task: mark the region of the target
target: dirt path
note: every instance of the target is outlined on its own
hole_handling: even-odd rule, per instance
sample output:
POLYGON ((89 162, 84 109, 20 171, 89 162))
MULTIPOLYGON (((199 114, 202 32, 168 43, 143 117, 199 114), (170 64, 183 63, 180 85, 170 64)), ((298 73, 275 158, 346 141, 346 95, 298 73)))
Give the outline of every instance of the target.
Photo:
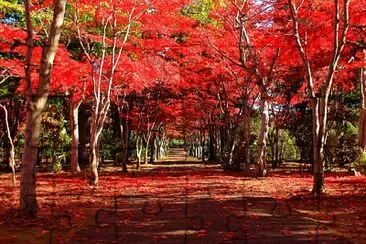
POLYGON ((101 185, 93 188, 87 185, 87 180, 67 173, 59 174, 38 174, 37 192, 39 203, 39 217, 32 221, 26 221, 18 217, 15 210, 18 199, 18 189, 9 187, 10 174, 0 174, 0 243, 192 243, 362 243, 366 238, 366 210, 365 201, 366 192, 365 177, 338 177, 328 176, 326 182, 330 193, 326 198, 315 199, 308 196, 307 191, 311 186, 311 176, 306 174, 280 174, 261 179, 250 178, 238 173, 223 172, 218 165, 206 165, 190 158, 186 162, 184 151, 175 149, 170 151, 165 159, 155 165, 143 165, 141 170, 127 174, 116 172, 101 172, 101 185))
POLYGON ((198 161, 197 159, 190 156, 188 154, 187 150, 185 150, 181 148, 172 148, 168 150, 166 157, 161 160, 164 162, 177 162, 194 161, 198 161))
POLYGON ((159 161, 161 163, 166 165, 169 164, 177 166, 185 164, 197 164, 198 167, 202 162, 200 160, 189 155, 187 150, 186 150, 182 148, 171 148, 173 149, 169 149, 166 156, 159 161))

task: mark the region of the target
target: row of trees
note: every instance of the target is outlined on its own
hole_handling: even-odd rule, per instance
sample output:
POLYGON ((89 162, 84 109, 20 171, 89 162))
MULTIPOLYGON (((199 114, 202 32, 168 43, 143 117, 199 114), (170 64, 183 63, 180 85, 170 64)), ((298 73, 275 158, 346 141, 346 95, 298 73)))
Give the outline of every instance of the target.
MULTIPOLYGON (((144 149, 146 162, 150 144, 151 159, 164 152, 170 136, 176 136, 179 131, 197 156, 203 158, 207 147, 210 160, 218 160, 228 169, 248 169, 253 162, 258 176, 266 176, 268 144, 274 165, 279 163, 284 138, 293 137, 300 152, 313 162, 314 174, 313 192, 320 195, 324 190, 324 171, 330 139, 334 120, 354 126, 355 120, 328 118, 329 110, 334 109, 333 115, 341 114, 351 106, 338 98, 354 92, 361 81, 364 108, 364 71, 359 71, 365 64, 365 20, 363 14, 365 3, 351 0, 317 1, 274 0, 256 1, 245 0, 221 1, 202 0, 198 1, 85 1, 80 0, 70 1, 56 0, 37 4, 24 1, 24 10, 17 4, 6 1, 8 8, 3 14, 0 62, 5 95, 11 98, 17 94, 25 100, 26 113, 24 147, 22 154, 21 195, 21 207, 27 215, 36 211, 35 168, 38 156, 42 114, 49 96, 59 96, 68 105, 71 140, 70 162, 73 172, 79 172, 79 129, 80 108, 90 108, 89 157, 90 177, 93 184, 98 184, 98 170, 103 131, 106 124, 114 124, 119 137, 122 167, 126 171, 132 133, 139 167, 144 149), (26 27, 24 32, 17 25, 26 27)), ((8 98, 1 103, 11 113, 8 137, 14 140, 17 126, 22 117, 21 104, 8 98)), ((364 131, 365 116, 363 108, 360 121, 360 146, 365 148, 364 131)))

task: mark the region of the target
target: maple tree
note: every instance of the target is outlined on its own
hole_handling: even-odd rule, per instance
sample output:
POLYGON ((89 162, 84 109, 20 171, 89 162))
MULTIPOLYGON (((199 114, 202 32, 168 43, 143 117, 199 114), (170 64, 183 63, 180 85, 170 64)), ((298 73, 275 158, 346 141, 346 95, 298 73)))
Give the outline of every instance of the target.
POLYGON ((22 159, 20 199, 20 207, 23 211, 25 215, 33 215, 37 209, 36 194, 36 187, 35 164, 37 157, 37 152, 40 129, 40 115, 47 101, 49 90, 49 86, 51 75, 52 66, 56 53, 64 17, 66 1, 60 0, 54 2, 54 11, 50 34, 45 43, 42 54, 41 59, 39 75, 39 83, 35 94, 33 91, 31 69, 33 54, 33 30, 31 20, 31 5, 29 0, 24 1, 25 11, 25 16, 27 31, 27 52, 25 62, 25 79, 26 83, 25 94, 27 102, 27 114, 25 134, 25 141, 22 159))
MULTIPOLYGON (((55 60, 53 76, 47 78, 48 81, 44 81, 44 86, 43 91, 40 90, 42 86, 36 78, 42 77, 38 75, 38 69, 41 65, 45 61, 43 57, 47 54, 47 50, 44 49, 37 45, 34 47, 28 43, 21 41, 16 41, 19 39, 12 39, 12 34, 16 33, 16 37, 26 39, 26 32, 18 28, 14 28, 6 25, 3 25, 2 31, 7 31, 9 35, 6 35, 2 43, 5 48, 4 51, 8 51, 11 56, 16 57, 7 60, 2 58, 1 64, 8 68, 9 68, 10 76, 23 78, 25 76, 30 77, 30 81, 23 83, 18 87, 16 92, 30 94, 30 100, 36 102, 43 97, 39 94, 44 94, 43 99, 46 99, 51 89, 51 93, 54 93, 58 91, 68 91, 68 85, 65 85, 69 79, 76 79, 80 77, 83 72, 71 72, 66 69, 67 65, 73 64, 75 68, 82 67, 76 62, 70 59, 70 55, 62 44, 61 47, 55 60), (24 72, 23 66, 21 58, 27 56, 30 49, 32 50, 32 59, 30 67, 24 72), (32 93, 34 93, 32 87, 36 87, 38 90, 37 96, 32 93)), ((41 109, 36 113, 41 113, 45 104, 45 100, 39 100, 40 103, 38 107, 31 106, 30 108, 37 108, 41 109)), ((32 206, 32 200, 31 199, 34 195, 27 193, 26 201, 31 201, 29 206, 32 206)), ((35 159, 38 158, 37 147, 32 144, 31 148, 36 150, 33 155, 35 159)), ((38 41, 42 38, 38 35, 32 35, 32 38, 36 41, 38 41)), ((38 126, 37 132, 32 140, 39 135, 40 130, 38 126)), ((24 159, 32 161, 29 155, 24 159)), ((35 116, 34 118, 41 120, 41 116, 35 116)), ((54 32, 59 34, 59 30, 53 30, 54 32)), ((49 46, 53 48, 52 51, 55 51, 54 46, 49 46)), ((38 144, 37 140, 32 142, 38 144)), ((53 59, 51 54, 49 57, 53 59)), ((11 134, 15 136, 15 132, 11 134)), ((35 167, 34 163, 31 167, 35 167)), ((28 207, 28 202, 25 203, 28 207)), ((24 162, 22 165, 26 165, 24 162)), ((48 75, 49 71, 46 72, 48 75)))
POLYGON ((76 27, 80 44, 84 53, 90 62, 92 71, 91 72, 93 103, 93 114, 91 122, 90 145, 90 166, 91 180, 92 184, 98 184, 99 180, 97 167, 98 168, 100 157, 100 138, 110 105, 111 93, 117 69, 131 30, 132 23, 139 17, 146 6, 141 6, 134 2, 126 2, 120 3, 113 1, 109 2, 90 2, 74 1, 75 13, 76 27), (94 16, 96 21, 97 27, 101 28, 103 36, 99 37, 87 32, 88 23, 82 23, 84 28, 82 33, 80 25, 80 19, 79 15, 84 11, 94 10, 94 16), (96 41, 101 41, 101 48, 99 52, 95 54, 91 52, 89 44, 84 42, 88 36, 96 41), (128 15, 127 19, 121 18, 124 14, 128 15), (119 31, 120 27, 123 31, 119 31))
MULTIPOLYGON (((307 35, 307 37, 304 36, 304 31, 299 28, 305 28, 299 24, 299 17, 303 9, 310 9, 303 5, 312 4, 305 1, 300 5, 296 5, 293 1, 289 0, 288 5, 292 21, 293 31, 297 47, 303 63, 306 74, 307 85, 310 93, 313 117, 313 138, 314 160, 314 181, 313 192, 317 194, 324 192, 324 148, 327 120, 328 101, 334 78, 341 55, 346 43, 347 34, 349 27, 349 7, 350 1, 345 0, 340 8, 340 2, 336 0, 334 2, 333 24, 328 27, 329 35, 334 39, 322 40, 331 47, 331 52, 327 54, 329 58, 329 64, 324 67, 328 70, 318 78, 315 77, 317 70, 315 71, 311 64, 311 60, 321 53, 322 49, 314 48, 314 53, 309 53, 309 45, 315 45, 310 40, 315 37, 307 35), (318 81, 316 86, 314 83, 318 81)), ((327 9, 324 10, 320 7, 329 7, 319 4, 319 8, 317 12, 326 15, 328 14, 327 9)), ((315 17, 319 17, 318 13, 315 17)), ((314 26, 311 30, 314 31, 314 26)), ((325 16, 320 15, 321 18, 325 16)), ((312 33, 308 30, 306 31, 312 33)))
MULTIPOLYGON (((215 28, 223 32, 218 36, 207 37, 210 41, 212 47, 233 65, 242 69, 242 75, 247 82, 242 90, 243 91, 244 107, 243 111, 245 128, 245 149, 249 147, 249 110, 248 106, 250 94, 251 83, 254 83, 259 94, 259 99, 261 115, 261 129, 258 138, 258 153, 256 163, 257 174, 262 176, 266 175, 266 143, 269 125, 268 103, 269 95, 269 90, 276 75, 277 67, 277 62, 280 54, 282 35, 276 32, 276 24, 270 24, 274 2, 268 1, 261 3, 254 1, 233 1, 225 3, 223 7, 217 9, 213 15, 222 24, 224 28, 215 28), (224 45, 229 42, 231 45, 224 45)), ((246 152, 245 160, 248 162, 248 148, 246 152)))
MULTIPOLYGON (((65 160, 65 167, 70 162, 72 172, 79 173, 83 165, 79 165, 79 155, 87 151, 91 184, 99 184, 98 168, 105 158, 120 161, 123 171, 127 172, 136 157, 136 168, 143 171, 146 163, 153 163, 164 158, 171 138, 183 138, 186 149, 193 156, 201 160, 219 161, 224 169, 249 171, 254 163, 257 176, 267 176, 267 159, 276 167, 286 159, 313 164, 313 192, 319 194, 325 191, 324 178, 326 165, 337 163, 342 166, 363 160, 354 142, 358 139, 360 148, 365 148, 366 109, 365 32, 364 1, 340 0, 328 1, 268 0, 263 1, 245 0, 219 1, 158 0, 148 1, 95 1, 75 0, 68 2, 65 23, 67 27, 60 36, 67 1, 57 0, 38 3, 24 2, 25 9, 20 9, 18 4, 0 1, 0 49, 1 86, 5 84, 7 94, 19 94, 26 99, 26 129, 21 123, 21 130, 26 135, 22 157, 20 207, 26 215, 34 214, 37 208, 35 182, 36 160, 42 165, 46 161, 37 153, 42 115, 49 95, 57 94, 69 111, 52 120, 70 130, 71 138, 70 149, 70 159, 65 160), (358 98, 358 85, 360 85, 361 109, 358 117, 354 100, 358 98), (282 158, 286 150, 300 151, 292 158, 282 158), (16 16, 25 14, 25 24, 16 16), (63 126, 64 117, 70 123, 63 126), (358 118, 358 138, 355 132, 358 118), (26 25, 26 31, 18 27, 26 25), (356 115, 349 116, 351 109, 356 115)), ((21 104, 13 104, 8 97, 0 103, 5 116, 0 121, 10 123, 0 135, 0 139, 4 142, 14 178, 16 156, 14 152, 17 129, 22 112, 21 104)))

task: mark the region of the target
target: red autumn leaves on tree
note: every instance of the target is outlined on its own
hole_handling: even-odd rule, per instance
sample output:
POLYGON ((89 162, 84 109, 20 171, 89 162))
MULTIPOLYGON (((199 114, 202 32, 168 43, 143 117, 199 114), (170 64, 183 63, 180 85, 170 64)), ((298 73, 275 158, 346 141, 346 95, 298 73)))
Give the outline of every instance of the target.
MULTIPOLYGON (((80 171, 77 161, 78 135, 77 121, 79 108, 82 103, 91 105, 90 162, 91 183, 98 184, 98 166, 101 158, 99 153, 104 124, 108 117, 111 104, 115 105, 118 112, 123 171, 127 171, 129 140, 131 131, 136 131, 136 147, 140 153, 137 158, 142 161, 141 147, 145 147, 146 162, 149 144, 164 143, 168 134, 183 133, 202 159, 206 139, 211 140, 210 152, 219 154, 224 166, 231 169, 250 169, 250 164, 254 163, 257 176, 267 175, 267 159, 268 132, 271 125, 279 127, 287 122, 289 113, 283 111, 305 101, 313 113, 313 139, 315 171, 313 192, 320 193, 324 190, 324 148, 330 92, 343 92, 357 89, 355 82, 359 77, 359 69, 365 67, 365 30, 364 1, 335 0, 330 2, 324 1, 271 0, 261 1, 213 1, 206 12, 207 16, 201 19, 188 11, 204 3, 193 1, 89 1, 75 0, 70 2, 69 11, 67 17, 67 38, 61 40, 54 61, 48 65, 49 93, 66 96, 70 105, 70 127, 73 134, 71 160, 74 173, 80 171), (250 154, 250 145, 254 143, 252 129, 254 112, 259 112, 259 117, 255 155, 250 154), (241 150, 244 155, 238 167, 234 154, 241 150), (166 130, 177 125, 178 129, 166 130), (276 120, 270 119, 270 112, 276 120)), ((42 80, 45 74, 40 73, 48 46, 42 43, 53 38, 34 25, 33 42, 29 75, 24 68, 24 60, 29 54, 30 46, 26 41, 29 31, 0 23, 0 49, 5 58, 0 58, 0 66, 7 76, 19 77, 24 81, 17 92, 26 94, 30 84, 34 92, 43 85, 42 80)), ((31 12, 56 7, 52 1, 47 1, 30 6, 31 12)))

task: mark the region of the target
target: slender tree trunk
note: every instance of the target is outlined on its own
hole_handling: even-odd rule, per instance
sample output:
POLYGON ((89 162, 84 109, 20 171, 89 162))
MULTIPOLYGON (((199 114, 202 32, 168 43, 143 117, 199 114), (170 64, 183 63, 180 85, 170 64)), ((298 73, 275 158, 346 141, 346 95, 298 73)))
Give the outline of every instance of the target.
POLYGON ((0 106, 3 110, 5 115, 4 120, 5 118, 5 124, 7 132, 8 141, 9 145, 9 160, 8 158, 9 164, 10 169, 11 167, 12 175, 12 182, 13 186, 14 186, 16 182, 15 169, 15 149, 13 141, 9 124, 9 120, 7 108, 4 105, 0 104, 0 106))
POLYGON ((366 149, 366 68, 361 68, 360 75, 360 79, 361 99, 361 109, 360 113, 359 130, 359 143, 360 147, 364 150, 366 149))
POLYGON ((274 144, 275 149, 274 151, 275 155, 274 156, 276 168, 278 166, 279 158, 279 137, 278 139, 279 135, 279 131, 277 127, 275 129, 274 140, 274 144))
POLYGON ((96 109, 96 111, 94 111, 91 122, 90 135, 90 150, 89 155, 90 177, 90 183, 93 185, 98 185, 99 183, 98 166, 99 166, 101 157, 100 156, 100 141, 105 119, 106 118, 106 114, 109 108, 109 104, 107 101, 105 105, 104 103, 105 108, 104 113, 98 113, 96 109))
POLYGON ((66 0, 55 0, 54 7, 53 20, 51 24, 51 29, 49 37, 43 50, 39 74, 39 83, 37 92, 34 96, 31 81, 31 62, 33 46, 33 42, 29 0, 24 0, 25 10, 25 15, 27 30, 27 45, 28 49, 25 66, 26 80, 27 114, 25 134, 25 140, 22 158, 20 197, 20 208, 23 214, 27 216, 35 215, 37 211, 36 188, 36 176, 35 165, 37 158, 41 119, 41 114, 47 101, 48 96, 52 65, 56 54, 57 49, 64 17, 66 0))
POLYGON ((209 128, 208 132, 209 140, 209 156, 208 161, 217 161, 217 152, 216 150, 217 148, 216 143, 217 145, 217 141, 215 137, 215 128, 213 124, 212 123, 212 119, 210 114, 209 117, 209 123, 208 128, 209 128))
POLYGON ((214 136, 210 131, 209 134, 209 156, 208 160, 211 161, 216 161, 216 153, 215 151, 216 147, 214 141, 214 136))
POLYGON ((258 154, 256 166, 256 171, 258 176, 265 176, 267 172, 266 171, 266 141, 268 132, 269 122, 269 117, 268 104, 266 92, 265 88, 261 87, 261 127, 258 139, 258 154))
POLYGON ((155 143, 156 148, 155 153, 155 157, 157 161, 160 160, 160 142, 161 144, 160 139, 160 137, 157 137, 156 140, 156 145, 155 143))
POLYGON ((127 166, 128 156, 129 131, 129 124, 127 120, 122 120, 120 123, 121 136, 122 162, 122 166, 123 172, 128 172, 127 166))
POLYGON ((83 106, 82 105, 79 109, 78 116, 78 121, 82 126, 79 127, 79 142, 78 159, 78 163, 79 165, 84 164, 87 162, 89 162, 89 158, 86 158, 86 152, 85 154, 86 149, 86 145, 88 141, 90 134, 91 129, 90 126, 90 119, 89 121, 90 114, 85 110, 83 106))
POLYGON ((315 194, 321 194, 325 192, 324 181, 324 166, 325 168, 324 152, 325 136, 327 116, 328 102, 328 96, 326 95, 319 98, 312 98, 313 120, 314 152, 314 163, 313 170, 314 174, 313 179, 313 187, 312 192, 315 194))
POLYGON ((283 156, 284 150, 283 152, 284 146, 284 138, 283 133, 282 131, 280 144, 279 151, 279 166, 283 161, 284 160, 283 156))
POLYGON ((144 160, 144 164, 147 164, 148 162, 148 157, 149 145, 151 146, 151 152, 153 149, 151 145, 150 145, 151 143, 152 136, 155 125, 155 121, 151 126, 149 123, 149 119, 147 119, 147 127, 148 127, 146 132, 145 143, 145 151, 144 160))
POLYGON ((144 164, 147 164, 148 162, 148 156, 149 142, 149 137, 148 137, 145 142, 145 146, 144 159, 144 164))
POLYGON ((199 141, 197 141, 195 145, 196 154, 196 158, 199 159, 200 159, 200 148, 199 141))
POLYGON ((110 106, 109 100, 106 98, 102 104, 99 99, 94 99, 94 109, 93 114, 91 119, 90 132, 90 150, 89 155, 90 177, 90 183, 93 185, 98 185, 99 183, 98 167, 101 159, 100 154, 100 143, 101 135, 104 125, 105 120, 110 106))
POLYGON ((220 127, 219 133, 220 137, 220 154, 221 156, 225 153, 224 152, 226 146, 227 140, 226 133, 226 129, 221 126, 220 127))
POLYGON ((89 158, 90 166, 90 176, 91 184, 94 185, 98 185, 99 183, 98 167, 99 163, 99 156, 98 149, 99 151, 98 144, 98 137, 97 133, 93 133, 92 135, 91 133, 90 148, 89 158))
POLYGON ((129 112, 131 108, 132 104, 131 98, 132 97, 128 96, 128 99, 126 104, 125 105, 126 97, 123 98, 122 104, 118 106, 119 116, 120 139, 121 140, 122 160, 122 166, 123 172, 128 172, 127 165, 129 154, 128 150, 129 148, 129 141, 131 133, 130 128, 130 124, 131 122, 128 117, 129 117, 129 112))
POLYGON ((140 136, 138 135, 137 134, 136 145, 136 152, 137 160, 136 169, 140 169, 141 162, 142 144, 142 140, 140 136))
POLYGON ((160 157, 162 157, 160 158, 165 157, 165 136, 164 134, 161 138, 160 145, 160 151, 159 149, 160 153, 160 157))
POLYGON ((78 152, 79 154, 79 122, 78 120, 79 108, 82 102, 81 101, 76 103, 75 105, 75 103, 71 101, 70 108, 70 117, 71 137, 71 165, 72 171, 75 175, 75 173, 80 173, 81 171, 79 165, 78 152))
POLYGON ((199 138, 197 138, 196 145, 196 151, 197 159, 200 159, 201 157, 201 149, 200 142, 199 138))
POLYGON ((159 157, 159 152, 158 139, 159 141, 158 136, 155 136, 154 141, 153 139, 154 145, 154 162, 157 162, 159 157))
POLYGON ((272 142, 272 146, 271 144, 272 150, 272 163, 273 168, 277 168, 279 164, 279 130, 277 126, 273 129, 272 142))
POLYGON ((244 121, 243 120, 244 126, 244 152, 243 150, 244 158, 244 165, 245 171, 249 171, 250 167, 250 109, 248 105, 248 99, 245 99, 244 106, 245 106, 244 109, 243 113, 244 121))
POLYGON ((205 155, 204 151, 205 145, 205 139, 204 134, 201 139, 201 159, 204 164, 205 160, 205 155))
POLYGON ((151 140, 150 147, 151 145, 150 159, 150 163, 154 163, 155 161, 155 149, 156 151, 155 146, 155 134, 154 134, 151 140))
MULTIPOLYGON (((11 112, 12 116, 10 117, 8 112, 8 121, 11 138, 13 144, 15 144, 19 127, 21 115, 21 102, 16 99, 14 102, 9 101, 9 105, 11 102, 11 112)), ((11 162, 10 162, 12 155, 11 157, 12 151, 11 153, 12 147, 8 139, 5 142, 5 155, 4 159, 6 164, 11 168, 11 162)), ((2 140, 1 136, 0 138, 0 142, 2 140)))

